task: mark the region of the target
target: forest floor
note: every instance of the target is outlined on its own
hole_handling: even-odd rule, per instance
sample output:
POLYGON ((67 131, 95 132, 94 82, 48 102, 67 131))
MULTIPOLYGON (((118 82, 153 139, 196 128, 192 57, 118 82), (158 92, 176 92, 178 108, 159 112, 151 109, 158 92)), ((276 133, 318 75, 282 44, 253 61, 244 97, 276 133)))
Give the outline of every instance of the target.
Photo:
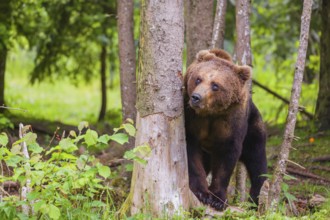
MULTIPOLYGON (((290 159, 287 170, 288 175, 282 187, 283 194, 282 198, 283 204, 287 204, 282 207, 281 213, 285 212, 289 216, 309 216, 321 210, 326 210, 330 214, 330 131, 326 132, 317 132, 310 126, 298 127, 295 133, 296 136, 290 154, 290 159)), ((76 126, 67 125, 56 122, 48 122, 29 119, 16 118, 12 117, 15 126, 20 120, 26 124, 31 124, 34 131, 38 134, 39 144, 47 146, 47 144, 54 134, 57 128, 60 127, 57 133, 60 135, 63 130, 74 130, 76 126)), ((283 126, 274 126, 268 128, 267 154, 268 160, 269 173, 272 173, 272 168, 276 161, 282 140, 283 130, 283 126)), ((118 166, 123 161, 121 157, 125 151, 119 146, 115 145, 111 145, 109 150, 97 153, 97 156, 104 165, 108 165, 112 169, 118 166)), ((127 176, 123 178, 119 177, 114 182, 119 192, 116 195, 118 201, 123 201, 127 195, 129 183, 127 176)), ((94 129, 101 133, 103 133, 113 129, 108 127, 94 125, 94 129)), ((10 132, 11 142, 17 139, 18 130, 16 128, 10 132)), ((236 218, 248 218, 252 214, 237 214, 236 218)), ((18 194, 16 187, 11 189, 7 189, 10 194, 18 194)))

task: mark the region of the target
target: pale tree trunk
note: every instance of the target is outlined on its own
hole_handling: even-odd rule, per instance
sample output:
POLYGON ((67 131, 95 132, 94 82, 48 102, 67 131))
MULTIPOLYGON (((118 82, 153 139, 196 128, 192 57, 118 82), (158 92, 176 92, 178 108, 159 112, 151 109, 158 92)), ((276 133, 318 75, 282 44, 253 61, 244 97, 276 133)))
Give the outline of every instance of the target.
POLYGON ((136 59, 134 43, 134 23, 133 19, 134 11, 134 0, 117 0, 118 8, 118 25, 119 49, 120 71, 121 94, 122 110, 123 121, 128 118, 135 120, 136 116, 136 110, 135 106, 136 100, 136 75, 135 71, 136 59))
POLYGON ((187 61, 186 66, 189 66, 193 61, 197 53, 201 50, 209 48, 211 44, 213 23, 213 0, 184 0, 185 8, 185 26, 186 34, 187 56, 187 61))
MULTIPOLYGON (((250 20, 251 0, 236 0, 236 24, 237 40, 235 49, 236 55, 237 60, 240 65, 248 65, 252 67, 251 42, 250 35, 250 20)), ((246 186, 247 172, 245 167, 243 163, 239 162, 236 169, 236 187, 237 193, 241 202, 246 200, 246 186)), ((251 80, 249 80, 248 83, 251 91, 251 80)))
POLYGON ((151 154, 147 159, 147 166, 135 162, 133 172, 130 196, 131 200, 131 214, 142 213, 148 213, 155 217, 166 215, 170 217, 175 213, 188 208, 190 196, 188 178, 185 133, 183 117, 182 74, 182 57, 184 34, 183 11, 183 1, 176 1, 143 0, 141 4, 141 32, 140 37, 138 82, 137 87, 137 133, 135 145, 148 144, 152 150, 151 154))
POLYGON ((330 24, 330 1, 322 0, 321 13, 321 42, 320 49, 321 53, 320 58, 320 71, 319 86, 319 90, 317 102, 316 107, 316 118, 319 125, 320 130, 330 130, 330 58, 329 60, 330 54, 330 28, 329 30, 330 24))
POLYGON ((227 3, 227 0, 217 0, 216 12, 214 20, 212 36, 211 48, 224 48, 225 27, 225 19, 227 3))
POLYGON ((273 210, 276 210, 280 198, 281 186, 286 169, 287 162, 293 138, 294 138, 294 133, 296 121, 296 116, 298 111, 299 105, 299 101, 301 90, 301 86, 303 78, 303 74, 305 65, 306 55, 308 44, 309 31, 311 15, 312 7, 313 0, 304 0, 303 6, 303 10, 301 20, 300 45, 299 45, 297 61, 295 67, 295 72, 294 79, 292 87, 290 104, 288 112, 287 121, 284 133, 284 138, 281 147, 280 153, 276 164, 275 169, 269 188, 268 198, 268 202, 267 207, 269 207, 273 210))
POLYGON ((99 115, 98 121, 103 121, 105 117, 107 104, 107 96, 106 77, 106 62, 107 54, 106 45, 102 45, 101 49, 100 58, 101 68, 100 66, 101 84, 101 107, 99 115))

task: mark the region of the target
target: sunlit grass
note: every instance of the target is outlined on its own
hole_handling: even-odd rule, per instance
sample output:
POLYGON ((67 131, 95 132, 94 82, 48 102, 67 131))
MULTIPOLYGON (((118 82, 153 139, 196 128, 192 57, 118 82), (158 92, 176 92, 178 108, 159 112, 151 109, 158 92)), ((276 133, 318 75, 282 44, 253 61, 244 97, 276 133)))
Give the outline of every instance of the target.
MULTIPOLYGON (((45 119, 51 121, 62 121, 60 122, 76 125, 81 121, 86 120, 93 123, 97 121, 98 116, 101 104, 101 97, 99 77, 98 75, 92 81, 87 83, 82 80, 78 82, 74 82, 67 79, 57 79, 53 82, 45 81, 31 85, 28 74, 32 67, 31 53, 21 52, 10 54, 7 65, 5 94, 7 106, 27 110, 26 112, 23 111, 11 110, 10 113, 27 118, 45 119)), ((120 92, 117 78, 112 89, 108 89, 108 111, 114 110, 116 111, 121 107, 120 92)))

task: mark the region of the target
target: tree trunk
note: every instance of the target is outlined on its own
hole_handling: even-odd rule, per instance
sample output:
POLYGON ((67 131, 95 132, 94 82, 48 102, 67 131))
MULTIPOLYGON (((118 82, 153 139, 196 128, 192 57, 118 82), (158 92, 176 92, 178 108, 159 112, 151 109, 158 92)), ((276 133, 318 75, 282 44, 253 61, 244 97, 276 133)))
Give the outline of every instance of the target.
POLYGON ((131 189, 131 214, 148 213, 155 217, 164 215, 169 216, 188 208, 189 202, 189 189, 183 110, 183 98, 182 91, 183 81, 181 72, 182 68, 182 57, 184 34, 183 11, 183 1, 175 1, 143 0, 141 4, 141 27, 139 56, 139 65, 137 91, 137 127, 136 146, 147 144, 152 148, 151 156, 147 160, 147 166, 135 162, 134 166, 131 189))
POLYGON ((320 73, 319 86, 319 90, 316 107, 316 117, 320 130, 330 130, 330 62, 329 58, 330 54, 330 28, 329 30, 330 24, 330 2, 325 0, 322 1, 321 18, 321 32, 322 30, 321 39, 321 43, 320 48, 321 52, 320 59, 320 73))
POLYGON ((120 71, 121 85, 121 93, 122 111, 123 121, 128 118, 135 120, 136 116, 136 110, 135 106, 136 100, 136 80, 135 67, 136 63, 135 58, 134 35, 133 28, 134 24, 133 20, 134 6, 134 0, 118 0, 118 26, 119 48, 120 71))
POLYGON ((101 83, 101 107, 98 120, 99 122, 104 120, 106 112, 107 104, 107 97, 106 78, 106 62, 107 54, 106 45, 102 45, 100 57, 101 69, 100 67, 101 83))
MULTIPOLYGON (((11 20, 11 14, 12 10, 11 5, 11 1, 7 0, 8 1, 2 1, 0 4, 0 24, 2 28, 2 33, 0 33, 0 106, 6 105, 5 104, 5 81, 6 63, 8 50, 7 45, 9 36, 8 33, 10 32, 11 20)), ((1 113, 5 110, 4 108, 0 108, 0 113, 1 113)))
MULTIPOLYGON (((7 49, 2 45, 0 45, 0 106, 6 105, 5 104, 5 99, 4 101, 5 96, 5 92, 4 94, 5 88, 5 77, 6 65, 7 49)), ((0 113, 1 113, 5 110, 2 108, 0 108, 0 113)))
POLYGON ((213 0, 202 0, 204 1, 196 0, 185 0, 185 18, 186 34, 187 56, 187 61, 186 66, 189 66, 193 61, 196 55, 200 50, 209 48, 211 44, 213 24, 213 0))
POLYGON ((224 48, 225 27, 225 19, 227 3, 227 0, 217 0, 216 14, 215 15, 213 28, 212 37, 211 48, 224 48))
POLYGON ((302 80, 303 80, 303 74, 305 65, 308 42, 310 22, 312 7, 313 0, 304 0, 303 9, 301 20, 300 46, 299 44, 297 61, 295 66, 295 70, 294 81, 292 87, 290 104, 287 119, 287 121, 284 134, 284 138, 282 143, 280 153, 276 165, 269 189, 268 202, 267 206, 274 210, 277 208, 280 198, 281 186, 286 169, 287 160, 288 160, 292 141, 294 137, 294 133, 296 121, 296 116, 298 111, 302 80))
MULTIPOLYGON (((236 52, 236 56, 237 60, 240 65, 248 65, 252 67, 251 43, 250 34, 250 18, 251 0, 236 0, 236 24, 237 40, 235 48, 236 52)), ((247 172, 245 167, 240 161, 237 166, 236 181, 236 188, 239 199, 241 202, 245 201, 246 197, 245 193, 246 187, 247 172)), ((252 84, 250 79, 248 82, 251 91, 252 84)))

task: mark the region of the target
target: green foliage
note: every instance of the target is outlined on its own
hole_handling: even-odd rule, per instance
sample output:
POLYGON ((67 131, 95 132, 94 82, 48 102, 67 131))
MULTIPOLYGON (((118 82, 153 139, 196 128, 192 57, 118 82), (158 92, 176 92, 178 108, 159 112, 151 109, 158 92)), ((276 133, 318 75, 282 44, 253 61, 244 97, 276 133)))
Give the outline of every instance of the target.
POLYGON ((0 130, 2 130, 8 128, 13 129, 14 127, 13 123, 11 122, 9 118, 8 118, 4 115, 0 113, 0 130))
MULTIPOLYGON (((124 143, 124 140, 128 140, 129 135, 135 133, 135 129, 130 122, 123 125, 112 135, 103 135, 99 137, 95 130, 89 129, 82 135, 82 130, 89 126, 87 122, 81 122, 78 127, 79 132, 78 136, 74 131, 69 132, 69 137, 64 138, 56 145, 47 150, 39 146, 36 141, 37 135, 31 132, 27 133, 23 138, 14 143, 9 150, 6 146, 8 143, 8 139, 5 133, 0 133, 0 160, 4 161, 7 166, 13 170, 13 176, 0 175, 0 183, 7 181, 18 181, 21 187, 28 183, 31 190, 27 195, 27 199, 23 200, 19 197, 15 195, 4 197, 0 205, 0 219, 13 219, 15 218, 25 219, 38 217, 40 219, 108 219, 110 214, 114 212, 111 194, 112 189, 108 181, 117 174, 111 172, 110 168, 101 164, 98 160, 87 151, 81 155, 77 154, 78 147, 82 145, 91 150, 99 147, 99 144, 107 145, 110 140, 114 140, 120 143, 124 143), (24 215, 20 210, 21 205, 28 205, 35 212, 30 216, 24 215), (28 160, 21 152, 21 142, 26 142, 31 157, 28 160), (128 135, 119 131, 127 131, 128 135)), ((139 149, 145 149, 141 152, 146 152, 148 147, 144 146, 139 149)), ((134 160, 136 158, 128 158, 134 160)))

